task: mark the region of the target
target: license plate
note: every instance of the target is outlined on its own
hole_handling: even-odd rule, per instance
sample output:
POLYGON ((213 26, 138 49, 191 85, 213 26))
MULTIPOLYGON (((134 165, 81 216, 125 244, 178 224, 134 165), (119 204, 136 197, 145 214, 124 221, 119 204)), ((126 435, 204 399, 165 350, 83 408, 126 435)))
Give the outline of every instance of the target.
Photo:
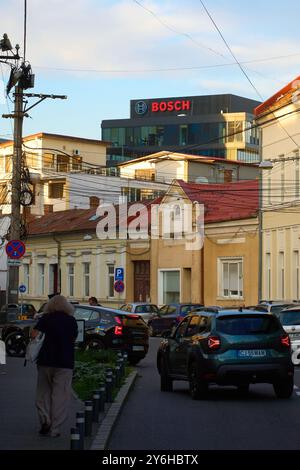
POLYGON ((238 357, 243 358, 257 358, 266 357, 268 353, 266 350, 238 350, 238 357))
POLYGON ((144 347, 142 346, 132 346, 132 350, 135 351, 144 351, 144 347))

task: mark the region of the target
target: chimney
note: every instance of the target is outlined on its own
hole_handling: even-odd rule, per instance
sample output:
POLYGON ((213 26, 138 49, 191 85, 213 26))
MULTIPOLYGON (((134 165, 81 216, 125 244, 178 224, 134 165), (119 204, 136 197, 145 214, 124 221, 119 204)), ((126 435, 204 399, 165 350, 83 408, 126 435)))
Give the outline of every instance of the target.
POLYGON ((53 213, 53 204, 44 204, 44 215, 48 214, 53 213))

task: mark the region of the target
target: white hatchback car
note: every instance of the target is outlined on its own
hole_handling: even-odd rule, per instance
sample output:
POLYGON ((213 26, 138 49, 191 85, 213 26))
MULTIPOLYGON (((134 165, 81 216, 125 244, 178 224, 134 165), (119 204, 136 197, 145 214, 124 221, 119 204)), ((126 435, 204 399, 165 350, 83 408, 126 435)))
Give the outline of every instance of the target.
POLYGON ((295 365, 300 365, 300 306, 296 306, 294 307, 290 307, 281 311, 278 316, 279 319, 284 329, 288 334, 290 338, 291 342, 292 354, 292 360, 295 365))

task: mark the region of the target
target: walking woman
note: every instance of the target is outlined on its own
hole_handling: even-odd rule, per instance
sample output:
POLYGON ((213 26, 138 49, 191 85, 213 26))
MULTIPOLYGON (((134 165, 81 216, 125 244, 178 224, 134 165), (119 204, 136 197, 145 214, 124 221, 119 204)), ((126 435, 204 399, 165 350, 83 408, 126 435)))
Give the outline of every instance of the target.
POLYGON ((41 427, 39 431, 41 435, 49 435, 57 438, 60 434, 60 427, 67 418, 72 384, 72 379, 74 364, 74 348, 78 330, 75 318, 73 317, 74 309, 64 296, 60 295, 56 295, 50 299, 44 309, 44 315, 39 320, 32 332, 32 339, 40 332, 44 333, 45 337, 37 360, 38 376, 37 380, 36 405, 39 417, 41 427))

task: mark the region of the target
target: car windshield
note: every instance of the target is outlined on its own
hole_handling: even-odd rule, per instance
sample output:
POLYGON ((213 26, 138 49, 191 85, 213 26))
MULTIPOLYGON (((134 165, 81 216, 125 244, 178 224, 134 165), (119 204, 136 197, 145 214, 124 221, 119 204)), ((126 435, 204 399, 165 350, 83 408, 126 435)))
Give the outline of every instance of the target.
POLYGON ((201 307, 203 306, 199 304, 200 305, 186 305, 182 306, 180 310, 182 315, 183 313, 184 315, 190 312, 191 311, 201 307))
POLYGON ((278 315, 283 309, 287 307, 287 305, 279 305, 275 306, 272 306, 271 308, 271 312, 278 315))
POLYGON ((275 317, 267 315, 248 316, 244 315, 238 316, 227 316, 221 317, 217 319, 217 330, 221 333, 229 335, 250 335, 266 333, 270 333, 274 332, 278 330, 278 321, 275 317))
POLYGON ((300 311, 291 311, 289 312, 282 312, 279 316, 280 322, 284 325, 288 326, 289 325, 300 325, 300 311))
POLYGON ((89 320, 92 312, 90 310, 76 309, 74 315, 75 319, 78 320, 89 320))
POLYGON ((146 304, 144 305, 140 305, 136 306, 135 313, 158 313, 158 307, 156 305, 152 305, 146 304))

